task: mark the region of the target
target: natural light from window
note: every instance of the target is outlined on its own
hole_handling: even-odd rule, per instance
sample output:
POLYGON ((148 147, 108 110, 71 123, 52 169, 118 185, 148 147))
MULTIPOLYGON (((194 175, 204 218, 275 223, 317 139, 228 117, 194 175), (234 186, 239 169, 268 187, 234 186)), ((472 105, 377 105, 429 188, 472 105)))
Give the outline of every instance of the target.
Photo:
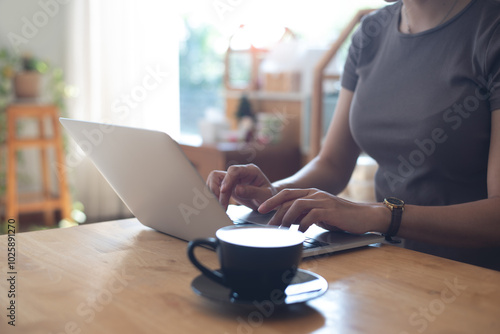
MULTIPOLYGON (((339 32, 360 9, 381 7, 387 3, 382 0, 331 1, 322 0, 294 1, 277 0, 273 1, 255 0, 230 1, 226 0, 192 0, 182 3, 181 10, 184 26, 180 39, 179 71, 180 75, 180 113, 181 133, 186 137, 199 135, 199 122, 208 112, 224 114, 224 89, 223 85, 224 65, 224 57, 231 39, 241 25, 248 27, 245 35, 233 40, 231 49, 248 49, 250 44, 256 47, 267 46, 278 40, 283 34, 285 27, 290 29, 298 40, 312 48, 325 49, 335 40, 339 32)), ((240 66, 246 66, 243 59, 240 66)), ((347 50, 343 50, 344 56, 347 50)))

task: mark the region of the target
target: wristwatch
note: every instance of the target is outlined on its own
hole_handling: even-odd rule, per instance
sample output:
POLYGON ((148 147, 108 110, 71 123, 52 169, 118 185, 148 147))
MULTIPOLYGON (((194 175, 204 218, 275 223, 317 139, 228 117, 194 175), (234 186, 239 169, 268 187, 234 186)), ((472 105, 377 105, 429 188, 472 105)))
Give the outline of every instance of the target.
POLYGON ((401 222, 402 218, 402 214, 404 210, 404 205, 405 205, 404 201, 394 197, 386 197, 383 202, 392 212, 391 221, 388 231, 385 234, 385 240, 392 243, 399 243, 402 241, 392 239, 392 237, 396 235, 399 229, 401 222))

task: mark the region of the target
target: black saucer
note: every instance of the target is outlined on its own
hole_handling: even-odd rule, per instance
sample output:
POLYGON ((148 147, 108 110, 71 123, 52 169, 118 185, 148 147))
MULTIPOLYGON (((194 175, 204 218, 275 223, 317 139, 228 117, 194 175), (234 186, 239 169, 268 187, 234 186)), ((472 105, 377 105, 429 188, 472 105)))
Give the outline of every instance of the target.
MULTIPOLYGON (((276 301, 272 301, 277 305, 287 305, 305 302, 323 295, 328 290, 328 283, 324 278, 317 274, 306 270, 298 269, 298 270, 290 285, 285 290, 286 297, 276 301)), ((248 299, 236 299, 232 298, 230 289, 215 282, 203 275, 200 275, 193 280, 191 286, 194 292, 199 295, 212 300, 225 303, 247 305, 251 305, 259 301, 248 299)))

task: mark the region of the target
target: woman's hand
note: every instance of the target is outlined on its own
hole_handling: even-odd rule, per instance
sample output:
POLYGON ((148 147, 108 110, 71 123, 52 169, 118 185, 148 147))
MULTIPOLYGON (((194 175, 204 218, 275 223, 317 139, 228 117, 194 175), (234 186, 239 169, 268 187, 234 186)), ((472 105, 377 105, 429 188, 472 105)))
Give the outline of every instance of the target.
POLYGON ((230 199, 232 196, 238 203, 249 207, 256 211, 259 205, 277 193, 276 189, 262 171, 254 164, 247 165, 234 165, 229 167, 227 171, 212 171, 207 179, 207 185, 211 190, 219 199, 220 203, 226 210, 230 199))
POLYGON ((360 204, 352 202, 346 200, 317 189, 284 189, 275 196, 264 202, 257 210, 262 213, 267 213, 273 210, 277 210, 274 216, 268 224, 289 227, 293 224, 298 224, 300 231, 304 232, 313 224, 331 230, 341 230, 353 233, 360 234, 372 231, 384 231, 388 228, 390 220, 390 211, 382 204, 360 204))

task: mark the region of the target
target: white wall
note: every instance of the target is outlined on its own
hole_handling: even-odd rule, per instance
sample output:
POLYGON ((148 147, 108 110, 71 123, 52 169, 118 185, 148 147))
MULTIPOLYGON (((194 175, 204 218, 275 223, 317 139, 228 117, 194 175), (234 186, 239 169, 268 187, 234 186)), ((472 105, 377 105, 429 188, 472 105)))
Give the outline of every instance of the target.
MULTIPOLYGON (((6 47, 20 55, 30 54, 45 61, 52 67, 62 68, 66 74, 66 82, 74 87, 78 96, 67 100, 68 114, 81 119, 91 120, 88 114, 83 115, 78 111, 97 113, 95 121, 108 121, 105 115, 100 114, 100 110, 109 110, 124 93, 128 94, 141 84, 149 68, 170 74, 154 92, 149 92, 147 101, 141 101, 130 114, 144 123, 136 125, 162 130, 178 126, 178 57, 176 29, 172 22, 175 17, 175 7, 173 2, 161 0, 144 0, 118 1, 58 0, 0 0, 0 48, 6 47), (113 57, 121 61, 128 56, 137 62, 136 67, 128 66, 121 67, 117 77, 106 72, 92 72, 95 67, 88 67, 91 55, 100 62, 113 57), (135 53, 115 54, 122 49, 112 50, 119 38, 132 43, 135 53), (75 79, 77 71, 91 72, 99 81, 99 85, 95 85, 75 79), (81 27, 82 22, 91 23, 84 28, 93 28, 98 35, 82 35, 75 39, 75 28, 81 27), (117 37, 93 50, 93 54, 89 54, 89 47, 103 40, 99 28, 103 28, 102 35, 117 37), (81 12, 80 8, 94 9, 105 8, 107 17, 91 17, 91 11, 81 12), (170 102, 169 108, 158 108, 150 105, 156 101, 166 99, 170 102), (99 92, 92 101, 88 95, 90 90, 99 92), (129 25, 126 20, 136 16, 138 20, 129 25), (124 7, 128 8, 128 16, 121 17, 124 7), (121 26, 109 24, 121 20, 121 26), (118 80, 128 75, 128 80, 118 80), (144 29, 137 29, 137 25, 142 25, 144 29), (138 62, 148 60, 145 64, 138 62), (102 80, 98 77, 102 74, 102 80)), ((73 199, 82 201, 90 218, 101 219, 116 215, 128 214, 118 198, 99 175, 86 179, 82 177, 91 175, 68 170, 73 186, 73 199), (112 200, 103 201, 101 194, 112 200), (104 186, 93 187, 96 183, 104 186)), ((40 178, 38 154, 31 149, 24 157, 21 173, 26 178, 20 186, 20 191, 37 191, 40 187, 40 178)), ((35 131, 35 124, 24 123, 21 133, 29 135, 35 131)), ((96 169, 87 162, 82 162, 78 167, 96 175, 96 169)))
MULTIPOLYGON (((57 0, 0 0, 0 49, 6 48, 11 52, 21 56, 25 54, 29 54, 46 62, 52 67, 64 68, 66 55, 65 40, 67 12, 68 5, 63 3, 67 2, 62 0, 60 4, 57 0)), ((37 191, 40 187, 40 173, 38 152, 34 150, 26 150, 22 158, 20 183, 21 191, 37 191)), ((32 131, 36 131, 36 125, 32 122, 24 122, 21 128, 22 135, 30 135, 32 131)))
MULTIPOLYGON (((21 54, 28 53, 40 58, 55 67, 64 67, 66 51, 65 48, 65 40, 67 12, 68 5, 59 3, 58 0, 0 0, 0 48, 7 47, 14 52, 18 52, 21 54)), ((63 3, 68 2, 67 0, 59 0, 63 3)))

